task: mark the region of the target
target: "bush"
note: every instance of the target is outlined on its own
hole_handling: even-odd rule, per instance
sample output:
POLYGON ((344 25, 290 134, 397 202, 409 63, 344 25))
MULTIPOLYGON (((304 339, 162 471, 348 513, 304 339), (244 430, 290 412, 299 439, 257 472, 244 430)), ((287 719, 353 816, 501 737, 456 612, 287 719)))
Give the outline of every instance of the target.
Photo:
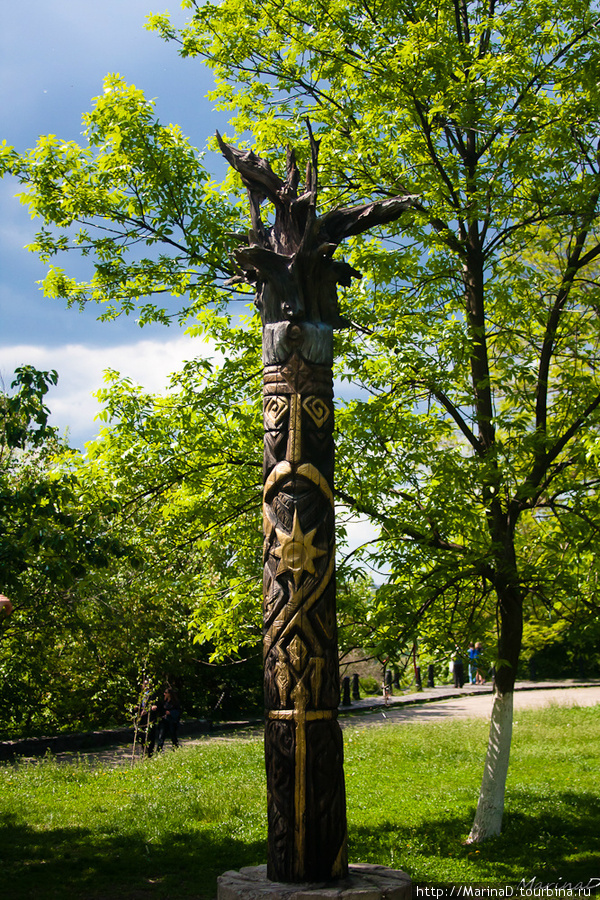
POLYGON ((381 693, 381 686, 375 678, 370 676, 365 676, 359 679, 359 686, 362 693, 368 695, 375 695, 381 693))

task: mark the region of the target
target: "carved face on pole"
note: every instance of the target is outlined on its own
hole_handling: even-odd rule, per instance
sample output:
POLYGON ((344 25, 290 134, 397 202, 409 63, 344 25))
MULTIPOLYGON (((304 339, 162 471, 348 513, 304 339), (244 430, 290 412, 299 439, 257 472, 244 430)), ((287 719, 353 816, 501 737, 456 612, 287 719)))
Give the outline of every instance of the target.
POLYGON ((336 249, 328 244, 308 252, 301 248, 292 257, 259 247, 245 248, 236 251, 234 255, 237 263, 246 273, 246 281, 251 278, 256 287, 256 305, 261 314, 263 325, 284 321, 301 321, 324 322, 335 328, 347 326, 348 322, 340 317, 338 308, 337 287, 339 283, 349 285, 351 277, 360 274, 344 263, 332 260, 329 254, 336 249))

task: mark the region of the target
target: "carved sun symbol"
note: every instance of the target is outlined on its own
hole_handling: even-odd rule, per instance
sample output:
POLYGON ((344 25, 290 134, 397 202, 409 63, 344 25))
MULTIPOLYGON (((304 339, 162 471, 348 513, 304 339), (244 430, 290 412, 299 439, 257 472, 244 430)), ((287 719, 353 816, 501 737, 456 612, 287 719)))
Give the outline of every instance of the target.
POLYGON ((274 555, 281 558, 275 575, 291 570, 294 578, 295 587, 298 588, 300 580, 304 571, 315 575, 314 559, 324 555, 327 551, 314 546, 312 542, 316 532, 316 528, 306 534, 302 532, 298 519, 297 510, 295 510, 291 535, 275 528, 279 544, 273 551, 274 555))

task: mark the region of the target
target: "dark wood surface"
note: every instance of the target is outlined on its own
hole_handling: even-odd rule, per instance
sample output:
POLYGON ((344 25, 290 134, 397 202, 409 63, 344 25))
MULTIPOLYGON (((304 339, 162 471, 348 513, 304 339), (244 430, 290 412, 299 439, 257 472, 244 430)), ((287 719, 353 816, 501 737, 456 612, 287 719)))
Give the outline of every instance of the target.
MULTIPOLYGON (((310 325, 295 325, 296 347, 283 361, 271 359, 264 369, 264 672, 266 723, 265 745, 267 778, 269 835, 268 877, 277 881, 318 881, 344 876, 347 869, 345 800, 341 733, 337 719, 339 680, 335 596, 335 525, 333 495, 333 396, 331 367, 307 360, 303 336, 311 331, 310 325)), ((321 343, 333 341, 329 326, 321 336, 321 343)), ((277 345, 283 354, 289 351, 289 335, 285 341, 277 345)))
POLYGON ((265 748, 268 806, 268 876, 272 881, 309 882, 333 880, 347 875, 347 835, 342 740, 337 714, 340 697, 336 619, 333 406, 333 330, 350 324, 339 312, 337 286, 348 286, 361 273, 332 255, 343 239, 394 220, 413 205, 416 197, 396 197, 347 209, 335 209, 321 216, 317 214, 318 144, 309 129, 311 153, 303 192, 299 192, 300 174, 293 151, 288 151, 284 180, 261 157, 225 144, 217 134, 223 155, 239 173, 249 194, 252 227, 245 242, 234 253, 235 273, 230 281, 254 285, 263 326, 264 493, 263 497, 264 565, 263 593, 264 627, 265 748), (261 217, 261 206, 266 199, 274 206, 274 223, 267 226, 261 217))

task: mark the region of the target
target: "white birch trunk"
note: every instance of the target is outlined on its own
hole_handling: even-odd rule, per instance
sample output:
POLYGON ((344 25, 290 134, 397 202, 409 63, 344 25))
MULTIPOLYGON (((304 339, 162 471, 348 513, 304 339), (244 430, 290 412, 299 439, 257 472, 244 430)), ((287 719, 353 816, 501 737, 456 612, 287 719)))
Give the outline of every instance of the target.
POLYGON ((497 693, 494 698, 490 726, 489 741, 478 804, 472 828, 466 843, 475 843, 499 834, 501 829, 504 806, 505 788, 509 762, 513 719, 513 701, 514 693, 510 691, 503 694, 497 693))

